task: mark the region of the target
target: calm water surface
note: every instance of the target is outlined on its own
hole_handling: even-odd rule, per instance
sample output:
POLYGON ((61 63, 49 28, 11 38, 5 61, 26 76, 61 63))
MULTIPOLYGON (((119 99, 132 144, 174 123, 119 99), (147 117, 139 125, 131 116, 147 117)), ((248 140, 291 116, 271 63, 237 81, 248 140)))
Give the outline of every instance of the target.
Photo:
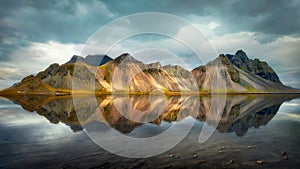
POLYGON ((11 100, 0 98, 0 168, 179 168, 195 168, 199 167, 214 168, 296 168, 300 165, 300 138, 300 99, 293 95, 272 95, 270 96, 235 96, 227 97, 223 105, 217 101, 221 108, 217 112, 220 118, 220 122, 216 123, 218 120, 216 116, 210 116, 210 111, 216 106, 211 97, 185 97, 151 98, 144 96, 133 96, 129 98, 119 97, 105 97, 97 98, 96 105, 90 103, 89 98, 79 98, 81 105, 73 106, 74 100, 68 97, 54 98, 43 98, 35 96, 27 97, 10 98, 11 100), (114 130, 128 136, 141 138, 155 136, 166 130, 172 125, 189 124, 193 119, 197 120, 190 132, 177 146, 162 154, 148 158, 128 158, 117 156, 102 149, 91 140, 83 129, 88 130, 89 126, 96 126, 104 130, 114 130), (204 143, 198 143, 199 133, 205 123, 216 129, 212 136, 204 143), (147 112, 141 116, 136 116, 135 110, 147 112), (120 114, 118 107, 125 110, 126 114, 120 114), (178 105, 186 111, 179 112, 178 105), (133 108, 126 106, 129 102, 133 108), (81 109, 79 114, 74 111, 81 109), (147 121, 150 123, 144 123, 140 121, 147 121), (196 112, 190 113, 196 108, 196 112))

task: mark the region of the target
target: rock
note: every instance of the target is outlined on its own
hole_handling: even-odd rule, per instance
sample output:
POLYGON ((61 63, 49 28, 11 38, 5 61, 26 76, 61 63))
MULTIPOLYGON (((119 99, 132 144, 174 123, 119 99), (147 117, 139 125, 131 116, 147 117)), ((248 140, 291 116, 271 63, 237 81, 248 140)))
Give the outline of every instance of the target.
POLYGON ((265 162, 261 160, 256 160, 256 163, 259 164, 263 164, 265 162))
POLYGON ((247 146, 247 149, 252 149, 254 147, 252 146, 247 146))
POLYGON ((227 165, 229 165, 233 163, 234 161, 233 160, 229 160, 226 164, 227 165))
POLYGON ((67 62, 66 61, 67 65, 69 63, 73 63, 80 62, 80 61, 84 62, 85 59, 81 56, 75 55, 73 55, 71 59, 67 62))
POLYGON ((288 160, 289 159, 287 155, 287 152, 283 151, 282 154, 282 159, 284 160, 288 160))
POLYGON ((171 165, 169 164, 164 167, 166 169, 171 167, 171 165))
POLYGON ((117 63, 118 64, 124 64, 124 65, 132 63, 138 64, 142 64, 142 62, 137 60, 128 53, 124 53, 122 54, 113 60, 113 62, 117 63))

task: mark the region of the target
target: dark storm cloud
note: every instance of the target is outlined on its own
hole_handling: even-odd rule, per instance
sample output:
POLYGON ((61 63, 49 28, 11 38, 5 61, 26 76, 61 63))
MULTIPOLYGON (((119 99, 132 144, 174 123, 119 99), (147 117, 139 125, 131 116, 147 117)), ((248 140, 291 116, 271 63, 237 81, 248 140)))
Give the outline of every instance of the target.
POLYGON ((229 23, 227 31, 233 31, 238 32, 244 30, 253 32, 257 32, 271 36, 274 35, 280 36, 281 35, 291 35, 300 36, 300 24, 299 20, 300 14, 299 8, 300 6, 300 2, 291 0, 281 1, 278 0, 274 1, 270 1, 262 0, 260 1, 236 1, 231 4, 229 9, 224 9, 224 18, 221 19, 223 24, 229 23))
MULTIPOLYGON (((206 1, 188 0, 168 0, 160 1, 138 0, 127 1, 109 0, 100 1, 54 0, 43 1, 37 0, 29 0, 25 1, 13 0, 0 0, 0 60, 4 61, 9 59, 10 53, 21 47, 25 47, 31 42, 42 42, 55 41, 63 43, 83 43, 100 27, 118 17, 139 12, 164 12, 174 14, 185 18, 189 20, 191 16, 208 17, 207 23, 212 22, 218 22, 221 26, 215 29, 217 35, 247 31, 256 33, 258 34, 253 38, 262 43, 272 42, 282 35, 300 36, 300 24, 299 20, 300 16, 300 1, 294 0, 278 0, 268 1, 264 0, 250 1, 242 1, 234 0, 220 1, 214 0, 206 1)), ((191 22, 198 22, 196 20, 191 22)))
POLYGON ((220 35, 228 33, 234 33, 244 31, 255 32, 263 34, 258 40, 263 43, 273 41, 278 37, 283 35, 300 36, 300 24, 299 20, 300 16, 300 1, 294 0, 277 0, 269 1, 265 0, 243 1, 236 0, 218 1, 214 0, 208 1, 201 1, 187 0, 183 1, 179 0, 168 0, 156 2, 144 0, 129 1, 132 3, 126 1, 115 1, 105 0, 104 2, 109 9, 116 15, 120 16, 132 13, 149 11, 166 12, 185 17, 187 20, 189 15, 204 16, 208 16, 215 21, 221 23, 221 27, 216 30, 220 35))
POLYGON ((0 50, 0 61, 5 61, 9 60, 10 54, 20 48, 25 46, 31 42, 47 42, 51 40, 66 43, 84 43, 91 34, 96 31, 99 27, 108 22, 111 16, 108 9, 106 9, 102 2, 94 1, 83 1, 55 0, 47 1, 31 0, 27 1, 7 0, 2 0, 0 3, 0 50))
POLYGON ((300 2, 295 0, 277 0, 269 1, 265 0, 249 1, 239 1, 235 0, 221 1, 212 0, 210 1, 202 1, 188 0, 184 1, 178 0, 151 1, 145 0, 126 1, 106 0, 98 2, 94 1, 51 0, 47 1, 31 0, 27 1, 7 0, 1 1, 0 12, 1 23, 0 27, 2 33, 4 31, 23 33, 27 40, 41 42, 51 40, 76 43, 85 40, 96 30, 101 26, 117 17, 138 12, 142 12, 153 11, 170 13, 184 17, 188 19, 188 15, 205 16, 210 16, 215 20, 221 23, 222 27, 218 31, 223 34, 225 33, 245 31, 257 32, 270 35, 299 35, 300 21, 299 23, 300 13, 300 2), (80 6, 85 6, 87 11, 84 13, 80 13, 80 6), (110 11, 116 16, 114 18, 108 17, 107 11, 110 11), (103 12, 103 3, 108 10, 103 12))
POLYGON ((24 35, 27 40, 41 42, 52 40, 63 42, 81 42, 85 39, 102 25, 109 20, 102 7, 101 2, 91 1, 88 3, 85 1, 80 2, 63 0, 41 1, 35 0, 37 1, 28 1, 24 2, 18 1, 6 1, 2 2, 1 8, 5 10, 1 14, 1 30, 15 32, 17 32, 24 35))
POLYGON ((299 8, 300 6, 300 1, 287 0, 281 1, 277 0, 271 1, 262 0, 256 1, 238 1, 234 0, 222 1, 210 0, 212 1, 199 1, 189 0, 185 1, 177 0, 153 1, 144 0, 126 1, 116 1, 106 0, 101 2, 91 1, 53 0, 47 1, 31 0, 27 1, 7 0, 1 1, 0 12, 1 24, 0 26, 1 32, 9 32, 8 37, 15 32, 25 35, 26 40, 42 42, 52 40, 75 43, 84 41, 95 31, 101 26, 106 23, 117 17, 138 12, 154 11, 171 13, 177 15, 182 16, 188 19, 188 15, 211 16, 215 20, 221 23, 222 27, 217 31, 222 34, 233 32, 248 31, 257 32, 269 35, 269 37, 273 35, 299 35, 300 22, 298 20, 300 16, 299 8), (80 6, 86 6, 86 13, 81 13, 80 6), (116 16, 112 18, 108 17, 108 11, 110 11, 116 16), (101 4, 105 4, 108 10, 104 12, 101 4))

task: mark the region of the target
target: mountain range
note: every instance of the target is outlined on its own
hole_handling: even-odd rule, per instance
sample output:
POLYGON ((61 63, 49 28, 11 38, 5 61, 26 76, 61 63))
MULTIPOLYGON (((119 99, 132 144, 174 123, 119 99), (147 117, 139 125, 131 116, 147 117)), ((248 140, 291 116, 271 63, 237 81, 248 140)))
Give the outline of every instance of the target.
POLYGON ((249 93, 272 92, 295 92, 296 90, 283 84, 274 70, 265 62, 255 59, 249 59, 244 51, 238 50, 234 55, 228 54, 221 54, 214 60, 209 62, 205 65, 197 67, 190 71, 178 65, 162 65, 158 62, 149 64, 145 64, 141 61, 137 60, 129 54, 125 53, 114 59, 106 55, 90 55, 83 57, 74 55, 70 60, 64 64, 60 65, 56 63, 50 65, 49 67, 35 75, 30 75, 26 77, 20 82, 4 90, 0 91, 1 95, 43 94, 48 95, 65 95, 77 93, 97 93, 102 94, 122 92, 136 94, 148 94, 153 92, 157 92, 169 94, 190 93, 200 92, 207 93, 215 92, 236 93, 249 93))

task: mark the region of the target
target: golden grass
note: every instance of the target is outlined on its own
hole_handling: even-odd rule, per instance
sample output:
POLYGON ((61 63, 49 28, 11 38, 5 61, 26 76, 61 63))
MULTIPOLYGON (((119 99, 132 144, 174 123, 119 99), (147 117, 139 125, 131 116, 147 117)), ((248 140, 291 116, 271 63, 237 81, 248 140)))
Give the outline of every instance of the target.
POLYGON ((259 94, 300 94, 300 91, 248 91, 244 92, 234 91, 202 91, 196 92, 182 91, 184 92, 176 91, 166 91, 164 90, 160 92, 160 91, 149 92, 133 91, 116 91, 112 92, 108 91, 104 91, 82 90, 60 89, 50 89, 47 91, 18 91, 14 90, 4 91, 0 91, 0 95, 4 96, 7 95, 48 95, 57 96, 78 95, 159 95, 163 94, 167 96, 185 96, 206 95, 220 95, 224 94, 229 95, 238 95, 259 94))

